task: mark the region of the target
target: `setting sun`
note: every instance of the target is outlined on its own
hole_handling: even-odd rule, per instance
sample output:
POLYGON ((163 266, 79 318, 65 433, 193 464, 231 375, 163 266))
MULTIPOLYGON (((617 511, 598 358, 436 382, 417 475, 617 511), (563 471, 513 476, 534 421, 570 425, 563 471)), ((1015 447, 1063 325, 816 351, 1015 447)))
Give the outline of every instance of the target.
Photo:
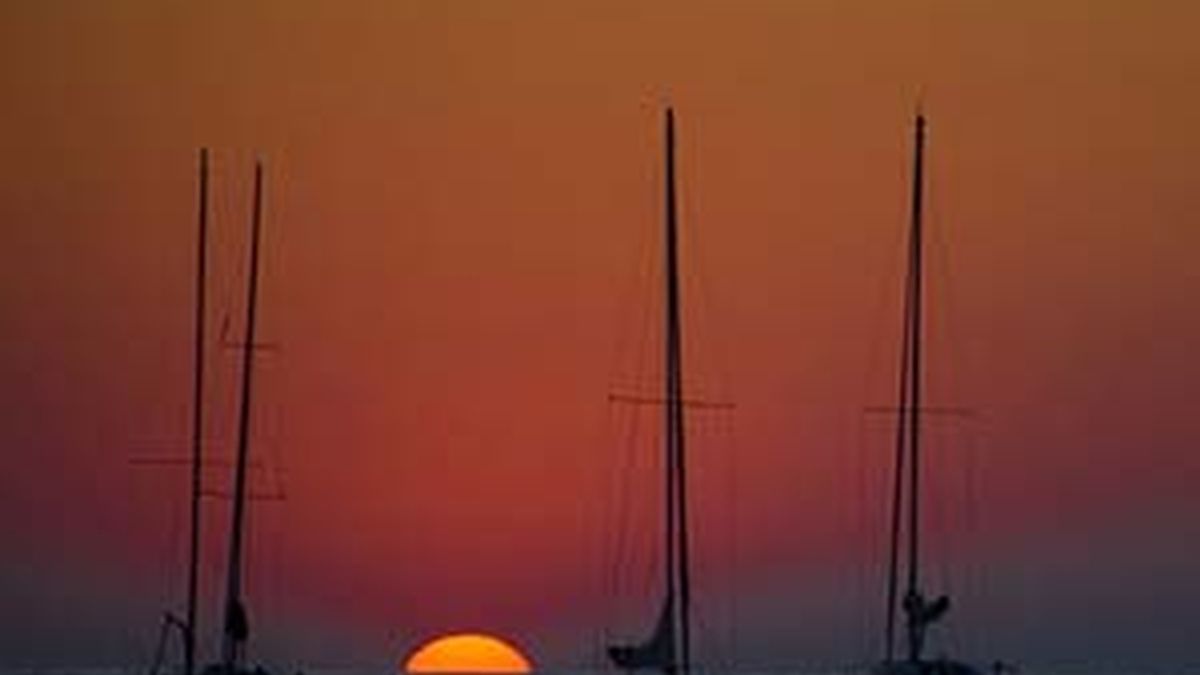
POLYGON ((530 661, 517 648, 498 638, 481 634, 455 634, 434 639, 424 644, 407 658, 403 670, 408 673, 529 673, 532 669, 530 661))

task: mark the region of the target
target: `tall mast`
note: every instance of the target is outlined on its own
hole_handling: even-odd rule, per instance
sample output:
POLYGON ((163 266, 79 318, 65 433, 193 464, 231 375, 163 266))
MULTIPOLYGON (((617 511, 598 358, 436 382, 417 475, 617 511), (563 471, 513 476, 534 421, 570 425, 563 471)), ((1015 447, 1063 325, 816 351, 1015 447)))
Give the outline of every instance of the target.
POLYGON ((894 659, 894 640, 899 574, 902 516, 904 505, 904 483, 908 437, 907 433, 908 423, 910 364, 913 270, 910 263, 905 278, 900 367, 898 381, 898 398, 893 481, 886 615, 885 662, 894 659))
POLYGON ((911 459, 909 466, 909 492, 910 496, 908 570, 908 594, 916 593, 919 586, 918 564, 919 560, 919 454, 921 398, 922 278, 922 249, 923 157, 925 137, 925 117, 919 113, 916 118, 911 221, 910 263, 911 269, 911 298, 910 337, 911 367, 909 375, 911 391, 909 410, 909 439, 911 459))
POLYGON ((246 475, 249 446, 252 384, 255 337, 260 231, 263 194, 261 161, 256 161, 255 168, 245 335, 242 347, 241 397, 239 420, 237 454, 234 478, 234 493, 229 551, 228 576, 223 643, 223 662, 226 675, 233 675, 242 656, 242 647, 248 633, 247 621, 241 597, 241 574, 246 498, 246 475))
MULTIPOLYGON (((919 112, 916 118, 908 262, 905 284, 898 399, 898 421, 896 431, 886 613, 885 618, 885 661, 894 659, 895 623, 898 596, 901 537, 905 497, 905 473, 907 468, 907 561, 906 598, 919 595, 919 452, 921 397, 922 277, 922 248, 923 160, 926 120, 919 112)), ((908 618, 908 658, 913 661, 920 659, 917 618, 910 614, 908 618)))
POLYGON ((205 316, 206 312, 208 158, 207 148, 201 148, 199 157, 198 234, 195 297, 194 342, 194 359, 191 484, 190 511, 190 541, 184 645, 185 649, 185 662, 184 675, 194 675, 197 626, 196 617, 198 585, 198 563, 200 540, 200 504, 202 485, 202 460, 205 316))
POLYGON ((674 541, 668 541, 668 574, 675 577, 679 604, 677 617, 679 657, 678 670, 686 675, 690 666, 690 588, 688 556, 685 444, 682 387, 682 350, 678 262, 677 199, 675 180, 675 138, 673 109, 668 107, 666 114, 666 168, 665 172, 666 244, 665 248, 666 288, 666 410, 668 466, 668 536, 675 534, 674 541), (671 571, 672 560, 675 569, 671 571))
POLYGON ((674 426, 674 371, 676 366, 675 333, 677 326, 674 320, 675 286, 673 276, 675 272, 674 237, 673 134, 673 112, 669 107, 666 112, 664 141, 665 165, 664 277, 664 431, 665 528, 664 532, 666 607, 669 617, 671 648, 674 655, 678 635, 676 614, 678 607, 676 594, 677 578, 677 487, 676 480, 677 462, 674 426))

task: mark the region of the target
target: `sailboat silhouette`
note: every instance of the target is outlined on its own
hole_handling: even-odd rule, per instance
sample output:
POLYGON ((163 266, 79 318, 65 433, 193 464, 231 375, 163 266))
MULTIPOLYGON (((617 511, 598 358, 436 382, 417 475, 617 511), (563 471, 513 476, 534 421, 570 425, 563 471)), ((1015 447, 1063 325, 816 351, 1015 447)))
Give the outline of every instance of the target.
POLYGON ((250 633, 249 617, 242 592, 243 554, 247 502, 249 498, 247 484, 254 367, 254 355, 258 347, 256 340, 256 327, 259 273, 259 255, 262 221, 263 197, 263 169, 261 161, 256 161, 255 168, 245 328, 244 338, 239 347, 242 354, 237 446, 234 468, 231 517, 226 574, 226 594, 224 609, 221 651, 221 661, 205 668, 204 675, 241 675, 245 673, 265 674, 261 665, 249 670, 245 664, 245 649, 250 633))
POLYGON ((209 155, 206 147, 199 150, 197 235, 198 234, 194 316, 193 369, 191 456, 189 551, 187 574, 187 593, 185 613, 182 618, 169 611, 164 614, 154 658, 149 671, 149 675, 158 675, 163 663, 168 639, 172 631, 178 631, 182 642, 184 660, 183 675, 193 675, 195 668, 197 613, 200 544, 203 455, 204 348, 206 307, 209 155))
POLYGON ((923 228, 924 151, 926 139, 926 117, 918 112, 915 120, 913 178, 908 249, 908 267, 905 286, 902 340, 898 400, 886 609, 884 659, 874 668, 875 675, 977 675, 978 671, 969 665, 945 658, 930 660, 924 656, 927 628, 945 617, 951 606, 948 594, 931 599, 926 596, 920 575, 920 468, 922 358, 923 228), (902 660, 894 657, 897 605, 905 612, 906 655, 902 660), (906 534, 906 585, 902 602, 899 598, 901 537, 906 534), (907 528, 903 522, 907 514, 907 528))
POLYGON ((684 408, 685 404, 682 393, 682 328, 680 314, 677 214, 674 147, 675 143, 674 110, 668 106, 665 115, 665 279, 665 350, 664 395, 665 457, 664 544, 665 557, 662 601, 653 632, 647 639, 637 644, 608 646, 607 654, 614 665, 626 670, 655 669, 671 675, 688 673, 690 665, 690 582, 689 578, 684 408))

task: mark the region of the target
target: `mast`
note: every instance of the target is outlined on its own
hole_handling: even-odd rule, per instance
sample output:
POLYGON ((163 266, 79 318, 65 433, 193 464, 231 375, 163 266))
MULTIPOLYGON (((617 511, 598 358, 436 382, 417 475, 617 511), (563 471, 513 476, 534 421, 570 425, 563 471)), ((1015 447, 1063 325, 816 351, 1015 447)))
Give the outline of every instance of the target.
POLYGON ((184 637, 185 659, 184 675, 193 675, 195 666, 196 622, 201 515, 200 503, 202 486, 202 460, 205 315, 206 311, 208 164, 208 150, 202 147, 199 154, 198 235, 195 296, 194 343, 194 361, 190 516, 190 540, 185 627, 184 637))
POLYGON ((223 664, 226 675, 233 675, 239 667, 244 643, 248 635, 248 624, 241 596, 241 574, 246 498, 246 474, 249 449, 252 383, 255 337, 260 233, 263 192, 261 161, 256 161, 255 167, 245 334, 242 347, 241 397, 239 419, 237 454, 234 478, 234 491, 229 551, 227 593, 225 607, 225 623, 223 637, 223 664))
POLYGON ((669 638, 672 655, 677 654, 677 604, 676 599, 677 565, 677 486, 676 482, 677 464, 674 418, 674 389, 676 361, 674 308, 675 298, 674 213, 673 158, 673 112, 669 107, 666 112, 664 143, 665 162, 664 265, 664 415, 664 446, 665 514, 664 541, 665 561, 664 570, 665 592, 665 609, 670 630, 669 638))
POLYGON ((664 404, 663 430, 664 494, 663 548, 664 552, 664 596, 658 619, 650 637, 637 645, 609 645, 608 654, 615 665, 629 671, 647 668, 659 669, 668 675, 687 675, 690 668, 690 587, 688 555, 684 407, 689 404, 682 396, 682 329, 678 254, 677 201, 675 179, 675 138, 673 109, 668 106, 665 116, 665 198, 663 278, 664 282, 663 399, 632 397, 631 402, 664 404))
POLYGON ((906 463, 906 451, 909 397, 910 335, 913 271, 910 265, 905 278, 904 305, 901 345, 901 358, 898 383, 898 414, 895 441, 895 448, 889 560, 886 617, 885 662, 894 659, 894 640, 899 571, 900 540, 904 502, 904 471, 906 463))
MULTIPOLYGON (((673 576, 679 604, 675 618, 679 652, 678 670, 687 675, 690 665, 690 586, 688 556, 685 444, 682 387, 682 346, 679 275, 678 270, 677 198, 675 182, 675 137, 673 108, 666 109, 665 205, 666 339, 666 403, 668 490, 668 575, 673 576)), ((669 580, 668 595, 671 599, 673 586, 669 580)))
MULTIPOLYGON (((911 301, 910 335, 911 369, 909 375, 911 389, 909 411, 909 443, 910 447, 909 480, 910 508, 909 517, 908 583, 907 595, 911 597, 919 592, 919 495, 921 384, 922 290, 922 251, 923 157, 925 137, 925 117, 918 112, 915 128, 914 174, 912 195, 910 260, 911 272, 911 301)), ((910 639, 910 657, 914 660, 919 656, 916 642, 910 639)))
POLYGON ((920 659, 921 637, 927 620, 920 615, 924 613, 924 602, 919 589, 919 455, 921 396, 922 278, 923 229, 922 224, 923 188, 923 161, 926 119, 919 112, 916 117, 907 273, 905 283, 898 399, 898 422, 896 431, 886 614, 885 645, 885 661, 892 661, 894 657, 895 619, 898 596, 901 537, 905 497, 907 491, 907 545, 905 606, 907 622, 908 660, 915 661, 920 659))

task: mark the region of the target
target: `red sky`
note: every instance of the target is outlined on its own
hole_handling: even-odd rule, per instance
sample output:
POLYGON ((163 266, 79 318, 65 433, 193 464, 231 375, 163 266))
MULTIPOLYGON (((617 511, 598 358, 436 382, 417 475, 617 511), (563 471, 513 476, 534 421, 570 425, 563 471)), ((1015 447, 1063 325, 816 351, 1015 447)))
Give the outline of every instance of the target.
MULTIPOLYGON (((931 424, 938 522, 931 522, 931 581, 960 591, 952 644, 1018 661, 1090 658, 1174 664, 1194 657, 1200 425, 1190 406, 1200 388, 1195 164, 1200 155, 1197 11, 1184 3, 1044 2, 353 2, 166 3, 128 1, 11 3, 0 10, 0 264, 1 538, 0 665, 140 663, 149 655, 159 611, 181 600, 185 473, 129 465, 130 457, 186 451, 196 147, 214 148, 213 324, 209 437, 216 453, 231 447, 235 356, 217 347, 222 316, 238 330, 251 159, 261 153, 268 167, 263 333, 281 349, 262 360, 254 449, 281 477, 288 500, 254 504, 250 595, 259 655, 279 662, 384 663, 433 633, 493 629, 521 643, 543 665, 592 664, 601 635, 640 631, 637 609, 600 596, 619 483, 646 494, 653 479, 624 472, 618 429, 630 414, 607 406, 608 391, 632 382, 654 387, 654 369, 637 370, 640 337, 654 341, 663 103, 678 109, 689 390, 737 402, 736 412, 706 420, 694 446, 703 658, 754 664, 858 660, 874 654, 888 426, 861 408, 891 401, 912 115, 919 99, 930 118, 930 399, 977 410, 974 420, 931 424)), ((211 503, 204 631, 213 646, 225 507, 211 503)))

